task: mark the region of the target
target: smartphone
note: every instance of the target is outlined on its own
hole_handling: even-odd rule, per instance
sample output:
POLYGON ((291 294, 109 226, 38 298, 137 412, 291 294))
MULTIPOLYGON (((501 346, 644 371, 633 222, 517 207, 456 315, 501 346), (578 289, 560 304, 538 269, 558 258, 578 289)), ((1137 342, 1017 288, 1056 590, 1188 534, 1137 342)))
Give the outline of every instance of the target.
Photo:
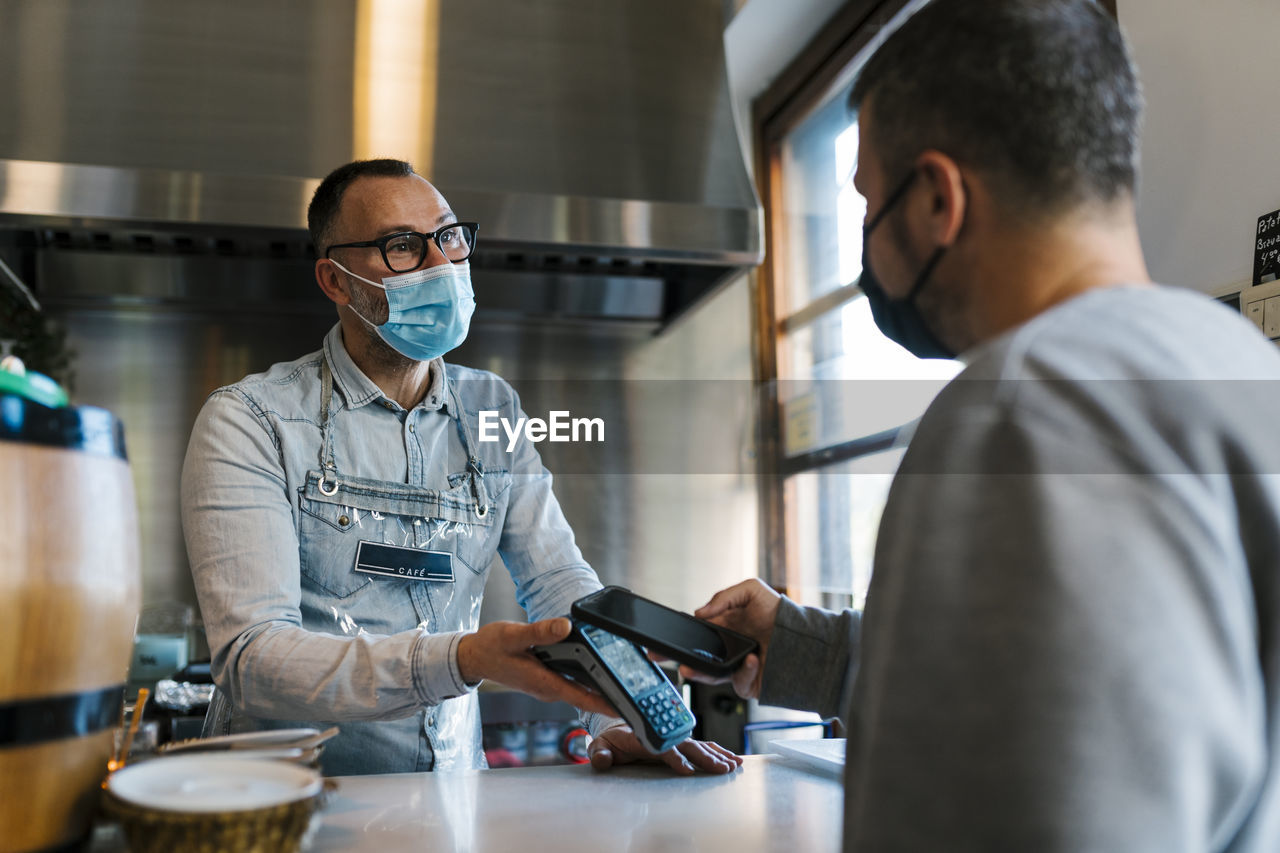
POLYGON ((661 753, 681 743, 691 735, 696 720, 662 670, 632 641, 593 626, 572 619, 573 627, 568 637, 559 643, 533 647, 534 654, 549 668, 594 688, 611 702, 647 749, 654 753, 661 753))
POLYGON ((570 614, 582 622, 602 628, 640 644, 670 659, 715 676, 727 676, 736 670, 748 654, 757 651, 759 645, 752 638, 710 622, 659 604, 618 586, 607 586, 574 602, 570 614))

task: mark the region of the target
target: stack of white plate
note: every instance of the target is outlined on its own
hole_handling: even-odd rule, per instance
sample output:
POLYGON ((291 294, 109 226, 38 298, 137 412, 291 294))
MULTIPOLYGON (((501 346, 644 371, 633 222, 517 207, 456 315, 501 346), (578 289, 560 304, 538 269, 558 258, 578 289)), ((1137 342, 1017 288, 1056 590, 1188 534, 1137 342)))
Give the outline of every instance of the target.
POLYGON ((316 765, 325 742, 338 733, 337 726, 324 731, 313 728, 275 729, 174 742, 160 746, 157 751, 161 755, 183 754, 222 755, 243 759, 274 759, 312 766, 316 765))

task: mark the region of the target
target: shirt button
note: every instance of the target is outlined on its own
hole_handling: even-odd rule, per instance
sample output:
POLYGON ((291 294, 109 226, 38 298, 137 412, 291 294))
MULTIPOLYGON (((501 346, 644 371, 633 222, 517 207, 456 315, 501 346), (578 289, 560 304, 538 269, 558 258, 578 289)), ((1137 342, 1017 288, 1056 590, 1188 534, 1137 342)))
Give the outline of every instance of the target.
POLYGON ((430 716, 427 720, 428 727, 435 728, 435 716, 430 716))
POLYGON ((386 409, 390 410, 394 407, 392 402, 384 400, 383 404, 386 409))
POLYGON ((409 432, 411 433, 415 433, 415 425, 411 423, 408 428, 409 432))
POLYGON ((347 526, 350 522, 349 516, 343 515, 339 517, 338 522, 340 526, 347 526))

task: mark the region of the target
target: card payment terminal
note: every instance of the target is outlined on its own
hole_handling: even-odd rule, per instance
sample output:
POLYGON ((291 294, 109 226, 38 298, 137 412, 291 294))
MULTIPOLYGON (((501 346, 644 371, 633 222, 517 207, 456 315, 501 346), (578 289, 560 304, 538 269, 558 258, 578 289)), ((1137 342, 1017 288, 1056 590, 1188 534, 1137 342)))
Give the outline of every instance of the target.
POLYGON ((658 666, 648 659, 639 646, 629 640, 574 619, 572 631, 565 640, 555 644, 534 647, 533 652, 546 666, 597 690, 614 705, 645 747, 655 753, 664 752, 688 738, 694 728, 694 718, 679 694, 658 666))

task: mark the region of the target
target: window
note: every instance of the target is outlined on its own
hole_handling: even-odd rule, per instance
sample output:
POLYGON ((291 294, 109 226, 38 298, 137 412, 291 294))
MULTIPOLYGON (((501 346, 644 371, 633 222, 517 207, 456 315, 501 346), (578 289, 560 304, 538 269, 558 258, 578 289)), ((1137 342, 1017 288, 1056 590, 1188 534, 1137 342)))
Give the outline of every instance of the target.
POLYGON ((961 366, 955 361, 919 360, 878 332, 856 280, 861 273, 862 227, 867 205, 850 180, 857 158, 858 133, 845 107, 855 71, 875 47, 872 35, 883 31, 885 22, 922 4, 898 2, 852 3, 757 105, 759 173, 763 176, 768 255, 758 283, 758 369, 762 382, 762 506, 767 580, 801 602, 831 607, 862 606, 870 576, 876 533, 894 471, 903 454, 908 429, 961 366))

